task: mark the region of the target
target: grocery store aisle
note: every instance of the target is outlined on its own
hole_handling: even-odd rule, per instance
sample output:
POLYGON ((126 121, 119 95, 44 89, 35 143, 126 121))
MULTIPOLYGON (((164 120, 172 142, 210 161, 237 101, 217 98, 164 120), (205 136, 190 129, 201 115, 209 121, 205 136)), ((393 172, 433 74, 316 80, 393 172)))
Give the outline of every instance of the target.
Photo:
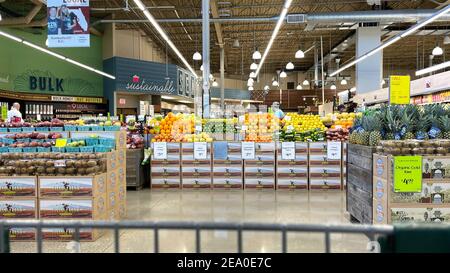
MULTIPOLYGON (((156 191, 145 190, 137 192, 128 192, 128 219, 160 221, 213 221, 287 223, 349 223, 348 215, 345 211, 345 192, 335 191, 321 191, 313 192, 299 191, 295 192, 287 191, 244 191, 240 190, 232 191, 199 191, 192 190, 156 191)), ((273 232, 243 232, 244 252, 279 252, 281 248, 281 234, 273 232)), ((201 248, 203 252, 235 252, 237 245, 237 236, 235 232, 218 231, 202 231, 202 244, 201 248)), ((194 252, 194 231, 160 231, 160 242, 161 252, 194 252)), ((126 230, 121 232, 120 243, 122 252, 153 252, 153 231, 126 230)), ((323 252, 324 246, 324 234, 311 233, 307 234, 288 233, 288 252, 323 252)), ((332 251, 339 252, 357 252, 365 251, 367 240, 363 235, 332 234, 332 251)), ((108 232, 95 242, 88 242, 80 244, 82 252, 113 252, 113 236, 108 232)), ((67 243, 55 242, 44 242, 44 252, 68 252, 67 243)), ((12 243, 12 252, 35 252, 35 243, 26 242, 12 243)))

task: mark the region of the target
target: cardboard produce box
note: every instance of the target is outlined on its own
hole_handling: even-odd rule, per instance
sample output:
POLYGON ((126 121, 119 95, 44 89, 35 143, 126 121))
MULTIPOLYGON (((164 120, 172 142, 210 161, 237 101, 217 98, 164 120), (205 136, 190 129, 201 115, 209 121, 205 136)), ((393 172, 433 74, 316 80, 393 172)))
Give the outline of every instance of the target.
POLYGON ((422 173, 423 173, 422 177, 424 181, 435 181, 450 182, 450 157, 446 156, 423 156, 422 173))
POLYGON ((112 191, 117 192, 119 187, 119 179, 118 170, 113 170, 115 171, 108 171, 106 175, 107 176, 106 178, 107 192, 111 192, 112 191))
POLYGON ((211 143, 206 143, 206 150, 205 159, 196 159, 194 155, 194 143, 182 143, 181 148, 182 148, 181 161, 181 182, 183 188, 211 188, 212 180, 212 147, 211 143))
POLYGON ((105 197, 107 190, 107 178, 105 173, 100 175, 90 176, 63 176, 59 177, 51 176, 45 176, 39 177, 39 198, 73 198, 77 197, 86 198, 105 197))
POLYGON ((0 219, 35 219, 38 217, 37 208, 37 203, 36 199, 6 199, 8 200, 2 199, 4 200, 0 200, 0 219))
MULTIPOLYGON (((151 189, 171 189, 181 188, 181 143, 166 143, 167 147, 167 159, 155 159, 153 153, 151 156, 151 189)), ((152 143, 152 148, 153 149, 154 144, 152 143)))
POLYGON ((39 199, 39 215, 41 219, 76 219, 97 220, 101 220, 105 219, 107 208, 107 203, 105 197, 96 197, 98 198, 84 199, 39 199))
POLYGON ((280 142, 276 144, 277 150, 277 166, 276 170, 277 178, 277 189, 308 189, 308 143, 304 142, 295 142, 294 153, 294 159, 283 159, 283 144, 280 142))
MULTIPOLYGON (((69 228, 43 228, 42 233, 43 239, 47 241, 74 241, 76 236, 75 233, 75 229, 69 228)), ((101 237, 104 233, 104 231, 99 229, 85 228, 81 228, 79 231, 79 241, 94 241, 101 237)))
POLYGON ((213 146, 213 167, 212 182, 213 188, 222 189, 243 189, 243 164, 241 148, 241 142, 226 142, 226 152, 220 151, 221 150, 216 151, 217 146, 213 146), (224 156, 226 157, 219 157, 218 158, 219 154, 224 156))
POLYGON ((7 198, 37 198, 37 181, 36 176, 32 176, 26 177, 25 176, 19 177, 15 177, 10 176, 6 177, 0 177, 0 199, 7 198))
POLYGON ((406 208, 390 207, 390 216, 389 223, 395 224, 404 223, 421 223, 419 224, 428 223, 450 223, 450 207, 428 207, 424 206, 426 207, 406 208))
POLYGON ((117 152, 117 162, 119 167, 126 169, 126 163, 127 159, 126 154, 127 149, 118 149, 117 152))
POLYGON ((35 228, 11 228, 9 231, 9 237, 10 241, 35 241, 37 233, 35 228))
POLYGON ((107 170, 109 171, 113 171, 117 169, 118 167, 118 155, 117 151, 112 151, 107 153, 107 170))
POLYGON ((255 158, 248 160, 249 159, 244 160, 244 184, 245 188, 252 189, 261 189, 266 188, 271 189, 275 189, 275 159, 276 161, 275 152, 275 142, 269 143, 255 143, 255 158))

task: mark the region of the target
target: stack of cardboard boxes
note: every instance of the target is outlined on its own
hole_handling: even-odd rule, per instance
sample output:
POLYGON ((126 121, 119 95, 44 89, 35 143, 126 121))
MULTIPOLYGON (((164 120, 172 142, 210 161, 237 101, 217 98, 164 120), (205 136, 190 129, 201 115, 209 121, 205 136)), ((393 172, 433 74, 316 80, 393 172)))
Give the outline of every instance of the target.
POLYGON ((275 143, 273 142, 271 143, 255 143, 255 158, 250 160, 248 159, 244 160, 244 182, 245 188, 264 188, 275 189, 275 143))
MULTIPOLYGON (((38 219, 38 203, 37 180, 35 176, 28 177, 0 177, 0 219, 38 219)), ((36 236, 36 230, 29 228, 14 228, 10 230, 10 241, 24 241, 35 240, 36 236)))
MULTIPOLYGON (((155 159, 155 155, 156 154, 152 153, 151 158, 151 189, 164 188, 172 188, 177 189, 181 187, 181 173, 180 169, 181 153, 181 147, 180 143, 167 143, 166 145, 167 155, 166 159, 155 159)), ((154 143, 151 144, 152 150, 154 150, 154 143)))
MULTIPOLYGON (((243 175, 243 165, 241 147, 241 142, 225 142, 226 147, 224 147, 226 154, 226 158, 219 158, 213 157, 213 177, 212 181, 213 185, 213 188, 219 188, 225 189, 229 188, 238 189, 242 189, 243 185, 242 183, 243 175)), ((216 152, 216 148, 214 146, 214 152, 216 152)))
POLYGON ((309 144, 309 179, 310 189, 342 189, 341 166, 342 162, 342 158, 333 160, 328 159, 328 155, 327 150, 328 147, 327 142, 313 142, 309 144))
MULTIPOLYGON (((277 145, 277 189, 308 189, 308 143, 304 142, 296 142, 288 145, 293 145, 293 155, 288 154, 283 158, 282 146, 287 144, 279 143, 277 145)), ((291 150, 289 148, 289 153, 291 150)))
POLYGON ((182 143, 181 148, 182 146, 181 158, 182 188, 211 188, 212 168, 212 147, 211 143, 206 143, 206 150, 204 155, 195 156, 194 147, 194 143, 182 143))

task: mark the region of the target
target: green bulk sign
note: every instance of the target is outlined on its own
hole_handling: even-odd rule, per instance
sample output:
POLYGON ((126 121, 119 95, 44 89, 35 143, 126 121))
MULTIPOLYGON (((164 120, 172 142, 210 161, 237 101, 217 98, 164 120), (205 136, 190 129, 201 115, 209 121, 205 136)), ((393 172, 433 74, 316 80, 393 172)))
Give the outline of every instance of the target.
POLYGON ((422 156, 394 156, 394 192, 422 192, 422 156))

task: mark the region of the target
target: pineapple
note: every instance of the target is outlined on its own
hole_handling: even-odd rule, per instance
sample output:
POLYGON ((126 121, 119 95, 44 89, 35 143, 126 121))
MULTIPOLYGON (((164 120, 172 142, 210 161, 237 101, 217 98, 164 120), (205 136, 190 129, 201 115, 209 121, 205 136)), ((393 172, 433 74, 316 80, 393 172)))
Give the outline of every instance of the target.
POLYGON ((405 110, 403 113, 402 120, 402 124, 404 129, 404 133, 402 137, 402 139, 407 140, 414 139, 415 137, 414 130, 415 126, 413 116, 412 118, 413 114, 411 113, 408 114, 409 111, 406 107, 405 110))
POLYGON ((446 139, 450 139, 450 117, 446 115, 439 117, 439 123, 442 134, 442 138, 446 139))
POLYGON ((381 119, 379 115, 379 113, 375 114, 371 121, 371 130, 369 138, 369 146, 378 146, 378 145, 382 138, 381 130, 382 126, 381 119))
POLYGON ((423 140, 428 140, 429 138, 428 132, 431 126, 431 117, 424 111, 420 111, 419 114, 417 121, 417 128, 416 135, 416 139, 423 140))
POLYGON ((392 105, 387 108, 385 120, 386 128, 386 139, 389 140, 399 140, 402 126, 402 110, 400 106, 394 105, 392 105))

